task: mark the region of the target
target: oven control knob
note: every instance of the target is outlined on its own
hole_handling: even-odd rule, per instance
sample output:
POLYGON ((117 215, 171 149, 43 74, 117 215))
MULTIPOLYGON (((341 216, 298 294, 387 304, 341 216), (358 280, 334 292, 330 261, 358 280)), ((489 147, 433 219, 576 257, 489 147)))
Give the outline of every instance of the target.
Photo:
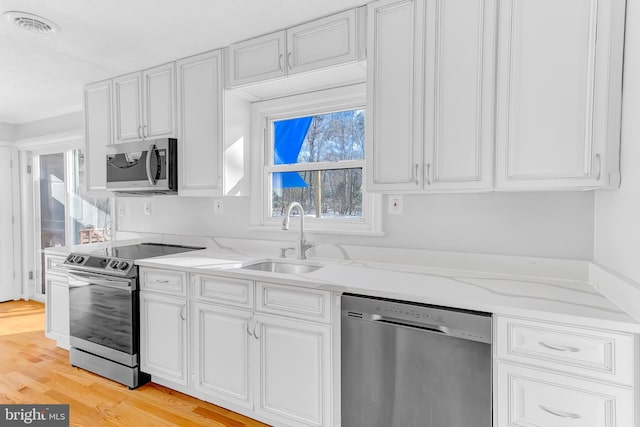
POLYGON ((113 260, 112 262, 111 260, 110 267, 115 269, 116 267, 117 269, 118 263, 119 265, 118 261, 113 260))
POLYGON ((129 267, 129 263, 127 262, 121 262, 119 265, 119 269, 121 270, 125 270, 129 267))

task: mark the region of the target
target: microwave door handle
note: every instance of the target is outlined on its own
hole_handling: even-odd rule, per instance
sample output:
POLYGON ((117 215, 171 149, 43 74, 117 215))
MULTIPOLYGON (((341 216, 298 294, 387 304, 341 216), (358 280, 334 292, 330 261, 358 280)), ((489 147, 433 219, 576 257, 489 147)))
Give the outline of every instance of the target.
POLYGON ((156 146, 155 144, 151 144, 147 152, 146 161, 146 168, 147 178, 150 185, 155 186, 156 184, 156 176, 152 176, 151 167, 151 159, 152 155, 154 155, 156 151, 156 146))

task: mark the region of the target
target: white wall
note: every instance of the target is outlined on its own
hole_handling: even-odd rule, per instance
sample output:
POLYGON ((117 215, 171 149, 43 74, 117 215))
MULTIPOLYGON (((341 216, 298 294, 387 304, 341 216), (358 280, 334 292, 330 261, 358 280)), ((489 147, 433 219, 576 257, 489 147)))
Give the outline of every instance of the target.
POLYGON ((627 4, 627 23, 626 27, 622 124, 622 157, 621 168, 622 182, 619 191, 598 192, 595 201, 595 249, 594 260, 628 278, 640 283, 640 264, 638 255, 640 250, 640 169, 635 163, 640 157, 640 25, 640 2, 630 0, 627 4))
MULTIPOLYGON (((372 237, 318 234, 309 233, 309 239, 321 243, 367 244, 381 246, 532 256, 581 259, 591 259, 593 252, 593 216, 594 192, 548 192, 544 193, 500 193, 453 195, 404 195, 404 212, 402 216, 384 215, 385 237, 372 237)), ((298 224, 294 221, 290 231, 258 231, 249 228, 249 199, 244 197, 223 197, 224 213, 217 215, 213 212, 213 198, 180 198, 176 196, 156 196, 151 198, 131 197, 118 198, 117 205, 124 206, 126 216, 118 218, 118 230, 123 231, 266 239, 295 241, 298 224), (151 216, 143 215, 144 201, 151 201, 151 216)))
POLYGON ((83 132, 83 111, 78 111, 50 118, 35 121, 21 124, 16 126, 15 140, 22 140, 52 135, 72 132, 80 134, 83 132))
POLYGON ((13 142, 16 138, 17 128, 16 130, 16 125, 4 122, 0 122, 0 141, 5 142, 13 142))

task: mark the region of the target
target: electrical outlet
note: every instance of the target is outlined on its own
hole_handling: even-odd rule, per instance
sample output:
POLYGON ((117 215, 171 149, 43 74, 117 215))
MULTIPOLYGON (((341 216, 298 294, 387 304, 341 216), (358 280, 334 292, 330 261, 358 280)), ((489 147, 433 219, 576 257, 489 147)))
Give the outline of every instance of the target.
POLYGON ((220 199, 216 199, 214 202, 214 213, 217 214, 222 214, 223 212, 223 201, 220 199))
POLYGON ((151 201, 149 200, 145 201, 144 202, 144 208, 143 206, 144 215, 151 215, 151 201))
POLYGON ((402 215, 403 211, 403 200, 402 196, 399 196, 395 195, 393 196, 389 196, 388 199, 388 213, 392 215, 402 215))
POLYGON ((124 204, 119 204, 118 207, 118 216, 120 217, 124 217, 126 214, 126 209, 124 204))

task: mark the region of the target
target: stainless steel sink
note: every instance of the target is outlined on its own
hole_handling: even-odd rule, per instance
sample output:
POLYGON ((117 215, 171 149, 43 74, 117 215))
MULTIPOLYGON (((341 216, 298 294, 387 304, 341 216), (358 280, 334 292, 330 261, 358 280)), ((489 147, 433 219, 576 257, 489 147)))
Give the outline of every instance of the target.
POLYGON ((318 269, 322 267, 321 266, 309 264, 300 264, 287 262, 273 261, 265 261, 244 266, 240 268, 269 272, 292 274, 298 274, 309 273, 318 269))

